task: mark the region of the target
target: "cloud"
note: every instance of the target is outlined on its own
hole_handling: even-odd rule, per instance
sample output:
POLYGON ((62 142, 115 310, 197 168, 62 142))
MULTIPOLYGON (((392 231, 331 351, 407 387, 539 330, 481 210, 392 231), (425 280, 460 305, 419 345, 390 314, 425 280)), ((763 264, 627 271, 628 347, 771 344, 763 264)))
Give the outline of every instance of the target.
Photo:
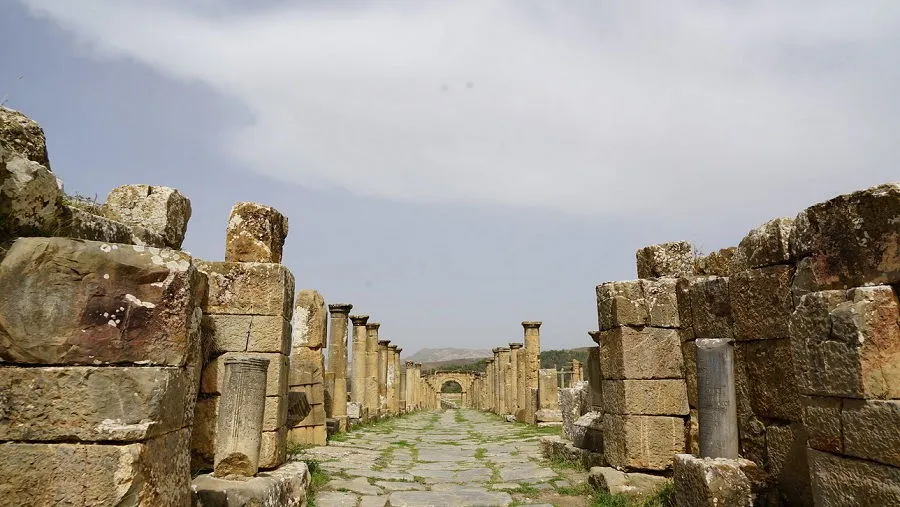
POLYGON ((900 10, 896 1, 734 2, 693 1, 651 2, 480 0, 396 2, 268 2, 253 8, 203 0, 154 2, 22 0, 35 15, 51 19, 89 45, 98 57, 135 59, 174 79, 201 83, 248 108, 253 123, 223 126, 221 149, 261 174, 313 187, 340 187, 358 194, 397 200, 529 206, 575 214, 683 218, 702 212, 742 214, 750 206, 792 211, 809 201, 897 177, 900 70, 900 10))

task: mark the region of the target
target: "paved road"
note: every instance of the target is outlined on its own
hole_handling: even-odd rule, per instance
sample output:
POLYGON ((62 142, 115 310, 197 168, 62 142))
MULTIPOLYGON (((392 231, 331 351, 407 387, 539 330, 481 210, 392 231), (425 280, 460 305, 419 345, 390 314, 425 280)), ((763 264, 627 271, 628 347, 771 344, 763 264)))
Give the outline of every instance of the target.
POLYGON ((464 506, 547 505, 580 506, 588 505, 588 498, 584 495, 586 472, 554 467, 540 458, 538 439, 544 432, 524 425, 508 423, 493 415, 471 410, 449 410, 416 413, 352 431, 342 441, 302 451, 295 459, 316 460, 331 478, 315 495, 316 507, 349 506, 464 506))

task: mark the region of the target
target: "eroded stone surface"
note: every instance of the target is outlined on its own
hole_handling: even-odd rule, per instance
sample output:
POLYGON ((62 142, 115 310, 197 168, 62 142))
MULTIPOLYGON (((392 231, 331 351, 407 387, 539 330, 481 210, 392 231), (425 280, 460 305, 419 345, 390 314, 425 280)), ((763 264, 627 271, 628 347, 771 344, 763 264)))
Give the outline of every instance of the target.
POLYGON ((238 202, 231 210, 226 232, 226 243, 225 260, 231 262, 261 262, 280 263, 282 258, 283 245, 288 233, 288 219, 277 210, 271 207, 251 202, 238 202))
POLYGON ((39 124, 22 113, 6 107, 0 106, 0 149, 12 154, 16 154, 50 169, 45 137, 42 129, 39 124))
POLYGON ((191 213, 191 201, 177 190, 169 187, 136 184, 117 187, 109 193, 102 208, 126 224, 140 227, 163 237, 166 247, 179 249, 184 239, 191 213))

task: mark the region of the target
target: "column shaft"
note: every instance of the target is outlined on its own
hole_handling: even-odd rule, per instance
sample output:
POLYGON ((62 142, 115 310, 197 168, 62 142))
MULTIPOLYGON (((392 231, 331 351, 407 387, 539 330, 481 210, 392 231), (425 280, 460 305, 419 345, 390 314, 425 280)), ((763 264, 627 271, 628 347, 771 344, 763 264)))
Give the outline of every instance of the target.
POLYGON ((262 427, 266 396, 266 383, 269 360, 258 358, 243 358, 241 359, 226 359, 222 391, 219 403, 214 461, 214 474, 218 476, 236 475, 246 477, 252 477, 257 473, 259 464, 262 427))
POLYGON ((347 346, 348 314, 353 305, 347 304, 329 304, 330 318, 328 363, 330 373, 334 373, 334 385, 331 399, 332 405, 331 416, 339 419, 347 417, 347 346))

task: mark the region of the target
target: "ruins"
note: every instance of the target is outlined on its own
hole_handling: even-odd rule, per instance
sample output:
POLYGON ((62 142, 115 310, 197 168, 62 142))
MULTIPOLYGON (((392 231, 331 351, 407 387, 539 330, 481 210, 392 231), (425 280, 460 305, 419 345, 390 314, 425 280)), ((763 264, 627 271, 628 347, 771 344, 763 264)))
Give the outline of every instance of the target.
MULTIPOLYGON (((498 343, 483 372, 423 371, 423 364, 401 360, 402 347, 383 336, 391 330, 346 303, 327 303, 318 290, 295 288, 295 277, 282 263, 289 219, 272 207, 250 202, 236 203, 226 221, 224 261, 200 260, 180 250, 191 215, 190 200, 174 188, 126 184, 112 190, 103 205, 66 197, 49 161, 41 127, 20 113, 0 107, 0 366, 0 505, 305 505, 311 478, 306 463, 288 456, 288 446, 331 447, 329 438, 370 422, 412 413, 425 425, 427 411, 450 426, 447 408, 457 409, 459 429, 436 430, 456 439, 482 430, 485 438, 497 438, 498 427, 559 428, 560 434, 539 439, 543 454, 576 462, 590 471, 591 484, 614 493, 673 483, 677 505, 898 505, 900 495, 900 182, 845 194, 802 210, 793 218, 776 218, 747 233, 738 245, 699 257, 686 241, 650 245, 636 252, 636 279, 596 285, 597 330, 591 331, 587 362, 573 361, 570 369, 540 368, 541 321, 522 321, 522 342, 498 343), (458 403, 441 398, 447 383, 459 384, 458 403)), ((483 474, 460 469, 447 484, 487 483, 483 474)), ((508 505, 511 495, 468 491, 482 503, 508 505)), ((435 488, 397 495, 392 501, 441 498, 435 488)), ((532 485, 557 477, 544 468, 528 468, 532 485)), ((510 468, 497 469, 510 482, 519 476, 510 468)))

